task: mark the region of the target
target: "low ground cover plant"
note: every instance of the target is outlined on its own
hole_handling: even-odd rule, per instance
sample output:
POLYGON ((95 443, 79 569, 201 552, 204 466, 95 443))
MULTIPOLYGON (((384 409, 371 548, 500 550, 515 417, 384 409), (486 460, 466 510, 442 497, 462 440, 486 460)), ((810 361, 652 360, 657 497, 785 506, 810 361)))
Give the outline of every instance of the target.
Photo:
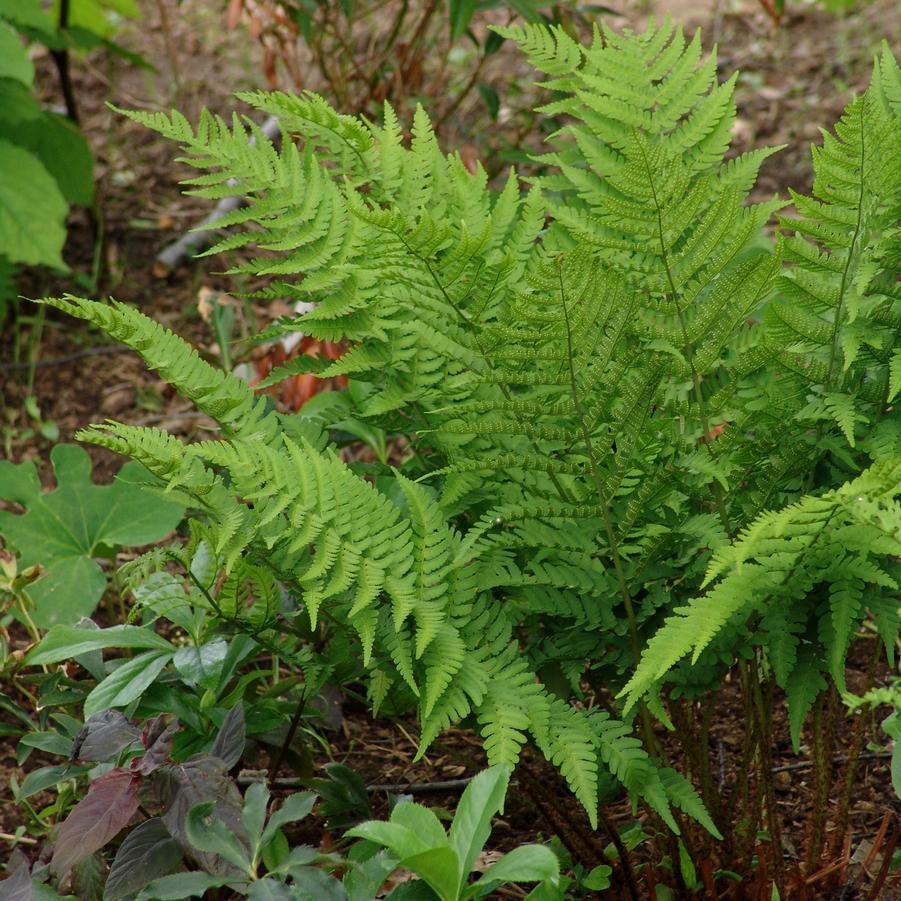
POLYGON ((164 552, 145 557, 134 583, 174 579, 174 592, 196 592, 219 621, 263 644, 289 641, 311 670, 345 660, 344 678, 364 681, 374 710, 418 713, 422 754, 447 726, 464 721, 480 731, 491 766, 514 767, 528 741, 558 768, 589 819, 617 842, 616 890, 637 899, 650 879, 679 893, 725 891, 737 875, 758 874, 761 889, 785 896, 818 871, 844 836, 866 721, 857 717, 848 765, 835 777, 827 737, 839 711, 849 648, 857 641, 871 661, 871 681, 899 638, 898 563, 901 553, 901 428, 894 404, 900 385, 901 71, 887 46, 875 61, 872 83, 815 149, 813 196, 750 200, 759 168, 777 148, 730 156, 735 76, 719 83, 715 60, 668 22, 621 36, 605 26, 583 47, 559 27, 500 28, 544 75, 549 100, 539 111, 564 121, 541 158, 546 173, 524 186, 512 171, 502 191, 438 147, 426 112, 417 109, 409 143, 389 106, 380 125, 337 112, 316 95, 243 94, 240 99, 280 120, 286 139, 279 150, 251 123, 203 114, 196 129, 180 114, 127 114, 182 145, 185 161, 201 171, 188 184, 200 196, 244 195, 250 202, 218 224, 235 229, 211 250, 259 249, 235 269, 270 282, 259 295, 315 302, 312 313, 277 321, 260 340, 296 331, 348 346, 340 360, 298 358, 270 375, 267 385, 305 371, 362 384, 362 421, 405 443, 404 461, 346 464, 334 449, 328 407, 286 416, 241 381, 204 363, 185 342, 127 305, 68 297, 45 301, 123 340, 220 427, 220 439, 186 445, 162 431, 111 423, 85 430, 80 437, 141 461, 193 515, 218 577, 207 582, 184 556, 175 575, 164 552), (793 745, 813 748, 815 798, 798 860, 785 859, 772 773, 774 710, 786 697, 793 745), (660 865, 635 870, 604 809, 624 793, 646 812, 660 865), (717 702, 736 684, 746 731, 730 775, 716 778, 710 724, 717 702), (666 746, 673 741, 687 766, 671 767, 666 746))

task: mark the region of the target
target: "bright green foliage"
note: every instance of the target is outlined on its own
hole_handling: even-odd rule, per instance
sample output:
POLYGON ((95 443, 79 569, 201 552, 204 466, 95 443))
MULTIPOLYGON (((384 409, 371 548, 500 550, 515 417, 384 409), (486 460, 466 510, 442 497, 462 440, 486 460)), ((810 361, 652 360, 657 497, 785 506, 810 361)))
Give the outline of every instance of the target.
POLYGON ((791 193, 799 218, 782 218, 782 226, 793 233, 784 238, 785 254, 791 265, 778 284, 779 297, 768 306, 766 322, 767 345, 774 349, 788 376, 812 392, 810 417, 838 423, 849 444, 854 446, 856 424, 871 422, 897 394, 900 351, 898 344, 900 289, 897 280, 898 219, 901 208, 901 160, 893 150, 901 140, 901 82, 895 60, 886 47, 876 63, 872 87, 849 105, 834 134, 824 133, 822 148, 813 148, 815 179, 812 198, 791 193))
POLYGON ((441 901, 460 901, 480 897, 506 882, 539 882, 549 898, 563 897, 558 891, 559 863, 551 849, 540 845, 522 845, 494 862, 475 883, 469 884, 470 874, 491 832, 492 819, 502 808, 510 774, 510 767, 499 765, 479 773, 464 790, 448 834, 432 810, 415 803, 401 802, 394 807, 388 822, 367 821, 346 832, 348 836, 361 838, 388 849, 397 865, 413 872, 430 887, 441 901))
POLYGON ((90 458, 82 448, 57 444, 50 455, 58 487, 44 494, 33 462, 16 465, 0 460, 0 499, 24 506, 24 514, 0 510, 0 532, 9 549, 19 552, 19 568, 41 565, 42 576, 28 586, 27 593, 34 607, 29 613, 35 625, 45 629, 56 623, 71 624, 93 612, 106 587, 106 577, 94 557, 113 556, 119 546, 141 546, 164 538, 182 519, 184 508, 155 494, 149 486, 153 481, 139 464, 126 463, 111 486, 103 486, 92 483, 90 458))
MULTIPOLYGON (((0 171, 13 175, 0 180, 0 270, 15 264, 40 265, 66 270, 61 251, 66 239, 66 219, 70 204, 91 205, 94 196, 93 161, 89 147, 78 129, 69 119, 44 109, 33 92, 34 69, 29 52, 29 43, 39 43, 62 53, 71 47, 90 48, 102 44, 140 63, 140 57, 127 53, 108 40, 114 28, 108 12, 131 16, 139 15, 134 0, 71 0, 67 28, 58 27, 39 0, 0 0, 0 171)), ((0 281, 0 319, 7 300, 15 294, 0 281)))
POLYGON ((211 541, 229 569, 246 564, 270 571, 289 589, 305 622, 333 622, 358 636, 374 706, 419 706, 422 751, 444 728, 465 718, 479 726, 492 764, 513 764, 530 738, 554 762, 592 817, 604 768, 674 828, 673 805, 716 831, 689 782, 654 763, 628 723, 583 704, 587 691, 629 691, 665 717, 660 692, 697 697, 715 685, 737 656, 759 652, 791 697, 795 735, 827 675, 840 684, 846 648, 868 607, 886 636, 898 623, 879 600, 894 584, 891 545, 899 432, 888 401, 901 376, 897 354, 898 172, 870 172, 868 160, 892 155, 901 103, 901 77, 887 50, 872 85, 816 159, 818 200, 796 202, 804 218, 789 224, 813 239, 768 240, 762 228, 783 202, 747 203, 766 149, 725 161, 734 118, 733 81, 717 83, 715 62, 667 22, 640 35, 599 34, 584 48, 558 29, 502 30, 523 48, 557 94, 545 111, 567 117, 528 192, 512 171, 500 192, 489 191, 485 174, 440 151, 427 115, 418 109, 408 144, 390 107, 379 125, 337 113, 317 96, 242 95, 253 107, 278 116, 286 135, 280 149, 236 117, 230 124, 205 112, 195 130, 182 115, 128 114, 183 145, 185 161, 200 171, 188 183, 201 197, 246 196, 250 202, 227 219, 234 231, 210 252, 254 246, 265 252, 235 270, 271 280, 259 294, 316 302, 311 313, 277 322, 263 337, 298 331, 349 345, 335 363, 289 363, 273 379, 312 369, 324 377, 346 375, 364 388, 366 424, 405 438, 413 452, 399 473, 382 464, 347 467, 322 439, 330 416, 279 417, 246 387, 203 363, 178 339, 130 309, 73 299, 51 302, 102 327, 131 346, 220 424, 223 440, 186 446, 160 432, 112 424, 84 433, 88 439, 136 457, 206 517, 211 541), (859 116, 872 147, 861 171, 851 150, 859 116), (805 343, 785 329, 791 318, 818 323, 805 343), (856 238, 827 224, 860 217, 856 238), (694 664, 671 667, 693 650, 694 664))
POLYGON ((684 655, 692 652, 694 661, 731 620, 758 615, 762 621, 761 638, 771 649, 770 658, 777 681, 788 693, 789 706, 809 707, 823 683, 820 672, 828 672, 841 689, 844 685, 844 656, 867 606, 879 613, 877 625, 890 655, 898 634, 897 582, 891 573, 901 552, 901 457, 874 464, 857 479, 821 496, 809 496, 784 509, 759 516, 732 545, 720 550, 711 561, 704 584, 717 582, 708 593, 680 609, 652 639, 634 676, 625 689, 632 703, 684 655), (802 667, 803 681, 791 679, 798 665, 802 667), (811 692, 805 684, 812 681, 817 688, 811 692), (811 666, 808 656, 813 653, 816 664, 811 666))

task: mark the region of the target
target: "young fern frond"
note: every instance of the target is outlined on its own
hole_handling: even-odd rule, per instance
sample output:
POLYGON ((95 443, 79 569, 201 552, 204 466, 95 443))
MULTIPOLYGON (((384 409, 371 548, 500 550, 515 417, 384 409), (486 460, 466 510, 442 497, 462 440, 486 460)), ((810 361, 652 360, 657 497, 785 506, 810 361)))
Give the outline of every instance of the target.
MULTIPOLYGON (((638 667, 623 691, 627 709, 664 677, 680 658, 692 653, 694 661, 733 618, 745 621, 755 613, 764 617, 779 607, 808 611, 805 617, 821 618, 823 586, 829 589, 829 615, 820 620, 829 637, 824 648, 813 639, 805 642, 840 687, 844 685, 844 663, 848 645, 865 612, 863 589, 878 594, 880 587, 898 591, 898 584, 881 563, 901 553, 901 457, 896 456, 874 464, 856 479, 821 496, 810 496, 780 511, 763 514, 742 532, 735 544, 717 551, 708 569, 705 584, 715 583, 706 594, 677 609, 650 641, 638 667)), ((790 684, 793 662, 778 650, 784 637, 781 629, 763 636, 766 648, 771 641, 777 656, 776 677, 783 688, 790 684)))
POLYGON ((898 380, 891 375, 901 324, 901 292, 897 287, 899 261, 886 255, 883 236, 896 228, 901 197, 901 161, 895 152, 901 135, 901 118, 890 100, 897 66, 887 50, 876 64, 872 86, 848 106, 834 133, 823 132, 823 146, 812 148, 815 177, 812 197, 791 193, 798 218, 783 217, 785 255, 791 266, 778 283, 778 295, 768 307, 765 323, 766 343, 792 375, 811 385, 826 407, 821 418, 834 420, 853 447, 856 422, 882 415, 898 380))

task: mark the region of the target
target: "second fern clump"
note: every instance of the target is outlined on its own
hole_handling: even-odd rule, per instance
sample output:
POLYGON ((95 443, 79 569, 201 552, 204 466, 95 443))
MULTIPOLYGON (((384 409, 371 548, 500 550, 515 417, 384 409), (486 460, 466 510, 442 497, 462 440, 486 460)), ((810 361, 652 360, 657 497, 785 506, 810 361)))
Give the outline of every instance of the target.
POLYGON ((247 195, 249 204, 216 225, 236 228, 211 253, 255 246, 266 252, 235 269, 271 280, 262 295, 316 302, 312 313, 274 323, 264 339, 297 330, 348 347, 340 361, 298 359, 268 380, 311 370, 324 377, 344 375, 368 387, 367 421, 406 441, 410 451, 399 472, 379 463, 355 472, 329 444, 329 417, 279 414, 245 385, 203 363, 183 342, 128 306, 68 298, 47 303, 92 322, 131 346, 221 427, 221 440, 186 445, 159 431, 108 423, 81 436, 142 461, 198 517, 224 571, 246 564, 269 572, 285 586, 291 600, 246 624, 257 635, 277 636, 286 622, 318 627, 325 636, 353 629, 373 708, 419 711, 422 754, 444 728, 465 719, 479 728, 491 764, 515 764, 527 739, 555 764, 596 826, 598 806, 624 788, 678 834, 687 814, 714 836, 730 832, 726 855, 750 855, 763 812, 747 775, 762 780, 767 823, 777 832, 775 805, 767 785, 775 685, 788 692, 795 743, 810 708, 841 689, 848 645, 870 614, 890 656, 898 629, 901 433, 892 403, 901 385, 899 255, 901 73, 887 48, 876 62, 873 82, 815 154, 814 197, 791 197, 799 218, 784 216, 774 240, 763 229, 786 201, 748 202, 767 149, 727 158, 735 115, 734 80, 718 83, 715 59, 667 23, 633 36, 605 28, 585 47, 558 28, 501 29, 548 78, 545 113, 565 119, 527 192, 514 172, 499 192, 439 148, 425 111, 417 110, 408 147, 389 106, 380 125, 337 113, 315 95, 251 94, 240 98, 280 120, 285 138, 279 151, 253 124, 203 114, 196 130, 180 115, 128 114, 183 145, 186 161, 202 171, 189 185, 200 196, 247 195), (742 769, 728 790, 713 783, 706 733, 680 729, 696 785, 665 763, 655 728, 692 721, 736 664, 754 725, 742 769), (640 710, 641 738, 632 733, 635 709, 640 710))

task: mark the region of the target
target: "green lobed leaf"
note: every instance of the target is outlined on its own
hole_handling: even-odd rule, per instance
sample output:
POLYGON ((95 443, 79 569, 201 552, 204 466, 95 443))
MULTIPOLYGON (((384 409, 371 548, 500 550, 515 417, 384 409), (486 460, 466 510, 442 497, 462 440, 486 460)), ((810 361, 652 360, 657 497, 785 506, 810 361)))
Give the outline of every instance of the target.
POLYGON ((102 570, 91 558, 97 553, 107 553, 110 547, 147 544, 163 538, 178 524, 184 512, 181 506, 160 498, 149 490, 150 476, 139 464, 126 463, 110 486, 92 483, 90 458, 82 448, 69 445, 56 445, 50 455, 58 487, 46 493, 34 492, 37 474, 33 463, 14 464, 0 461, 0 498, 14 500, 27 508, 23 515, 0 510, 0 529, 9 545, 20 553, 20 568, 38 564, 47 573, 27 588, 36 606, 32 616, 38 628, 47 628, 59 622, 70 624, 92 612, 106 585, 102 570))

